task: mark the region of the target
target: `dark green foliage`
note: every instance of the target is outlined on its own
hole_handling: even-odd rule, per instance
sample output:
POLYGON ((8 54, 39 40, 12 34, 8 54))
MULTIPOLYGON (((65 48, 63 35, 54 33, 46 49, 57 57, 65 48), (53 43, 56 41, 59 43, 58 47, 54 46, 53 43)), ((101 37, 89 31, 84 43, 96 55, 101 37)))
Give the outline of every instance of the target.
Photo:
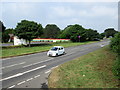
POLYGON ((119 80, 120 80, 120 32, 116 34, 114 38, 111 39, 110 48, 111 46, 112 51, 116 52, 118 55, 118 56, 113 67, 113 71, 115 75, 116 75, 119 80))
POLYGON ((40 37, 40 36, 42 33, 42 31, 43 29, 41 24, 37 24, 37 23, 33 21, 23 20, 19 23, 18 23, 15 29, 15 33, 13 33, 21 39, 22 38, 29 41, 29 47, 30 45, 31 40, 35 38, 40 37))
POLYGON ((86 37, 88 41, 93 41, 98 38, 99 38, 99 33, 95 30, 90 29, 86 29, 86 34, 85 32, 86 36, 86 37))
POLYGON ((0 21, 0 42, 3 42, 2 38, 3 34, 3 32, 4 32, 6 27, 4 26, 3 22, 0 21))
POLYGON ((120 56, 119 54, 113 66, 113 72, 116 77, 120 80, 120 56))
POLYGON ((114 28, 109 28, 104 31, 106 37, 109 38, 110 36, 114 37, 115 34, 118 33, 115 29, 114 31, 114 28))
POLYGON ((73 25, 70 25, 65 28, 63 32, 60 36, 60 38, 63 38, 70 39, 74 42, 80 41, 79 40, 78 36, 81 36, 81 40, 80 38, 81 41, 85 41, 83 37, 82 36, 84 35, 85 31, 85 29, 81 26, 77 24, 73 25))
POLYGON ((59 34, 60 34, 60 30, 58 26, 54 24, 50 24, 46 25, 46 26, 44 30, 44 36, 42 37, 47 38, 58 38, 59 34))
POLYGON ((2 33, 2 43, 5 43, 9 41, 10 36, 6 33, 4 33, 6 32, 2 33))
POLYGON ((99 38, 99 33, 95 30, 90 29, 86 29, 81 26, 77 24, 73 25, 70 25, 65 28, 62 33, 59 37, 62 38, 70 39, 74 42, 85 41, 92 41, 97 38, 99 38), (77 37, 80 36, 80 39, 77 37))
POLYGON ((119 54, 120 54, 120 31, 119 33, 115 35, 115 37, 111 39, 110 46, 113 51, 119 54))
POLYGON ((100 35, 100 39, 103 39, 105 37, 105 33, 101 33, 100 35))
POLYGON ((3 22, 0 21, 0 32, 4 32, 6 27, 4 26, 3 22))
POLYGON ((10 28, 8 29, 6 29, 2 34, 2 42, 4 43, 8 42, 10 38, 9 34, 13 34, 14 33, 14 29, 10 28))

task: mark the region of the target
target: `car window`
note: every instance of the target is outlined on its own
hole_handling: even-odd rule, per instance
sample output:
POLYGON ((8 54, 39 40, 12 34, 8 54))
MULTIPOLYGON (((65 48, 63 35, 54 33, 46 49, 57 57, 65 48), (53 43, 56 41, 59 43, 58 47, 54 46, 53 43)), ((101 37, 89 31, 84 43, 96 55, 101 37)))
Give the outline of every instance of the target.
POLYGON ((63 49, 62 47, 61 49, 63 49))
POLYGON ((57 51, 59 49, 56 47, 51 48, 52 51, 57 51))
POLYGON ((61 50, 61 48, 58 49, 61 50))

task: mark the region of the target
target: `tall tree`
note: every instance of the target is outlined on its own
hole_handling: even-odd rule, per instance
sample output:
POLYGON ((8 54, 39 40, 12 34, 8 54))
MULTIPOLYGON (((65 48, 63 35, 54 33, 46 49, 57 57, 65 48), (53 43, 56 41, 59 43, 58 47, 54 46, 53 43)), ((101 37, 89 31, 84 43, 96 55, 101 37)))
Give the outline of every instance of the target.
POLYGON ((21 39, 22 38, 28 41, 29 41, 29 45, 30 47, 31 40, 38 37, 42 34, 42 31, 43 29, 41 24, 37 24, 37 23, 33 21, 23 20, 19 23, 18 23, 15 29, 15 33, 13 33, 21 39))
POLYGON ((50 24, 46 25, 46 26, 44 30, 44 37, 47 38, 58 38, 59 34, 60 34, 60 30, 58 26, 54 24, 50 24))
POLYGON ((99 38, 100 37, 99 33, 95 30, 90 29, 86 29, 86 30, 85 34, 88 41, 92 41, 99 38))
POLYGON ((0 21, 0 32, 4 32, 6 28, 3 23, 3 22, 0 21))
POLYGON ((119 32, 113 29, 115 28, 109 28, 104 31, 105 35, 107 38, 111 36, 114 37, 115 34, 119 32))
POLYGON ((87 41, 91 41, 97 39, 95 38, 99 38, 99 34, 96 30, 88 29, 83 28, 81 25, 76 24, 74 25, 70 25, 65 28, 62 32, 59 37, 62 38, 70 39, 74 42, 87 41))
POLYGON ((74 42, 79 41, 78 35, 79 36, 80 36, 81 41, 85 41, 85 35, 84 37, 85 31, 85 29, 80 25, 76 24, 74 25, 70 25, 65 28, 60 36, 60 38, 63 38, 70 39, 74 42))
POLYGON ((2 34, 2 42, 6 43, 7 42, 10 40, 11 42, 13 38, 14 37, 9 37, 11 36, 9 35, 14 33, 14 29, 10 28, 8 29, 6 29, 2 34))
POLYGON ((2 32, 4 32, 6 28, 3 23, 3 22, 0 21, 0 42, 4 41, 2 39, 4 38, 2 37, 4 33, 2 32))

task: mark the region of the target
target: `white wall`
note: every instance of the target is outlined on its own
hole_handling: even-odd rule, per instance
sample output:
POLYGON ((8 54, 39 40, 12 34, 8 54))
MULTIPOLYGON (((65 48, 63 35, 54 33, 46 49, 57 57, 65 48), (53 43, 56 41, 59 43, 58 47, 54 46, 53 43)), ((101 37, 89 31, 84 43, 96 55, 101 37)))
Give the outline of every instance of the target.
POLYGON ((27 45, 27 44, 26 40, 22 39, 20 39, 16 36, 14 36, 14 45, 27 45))

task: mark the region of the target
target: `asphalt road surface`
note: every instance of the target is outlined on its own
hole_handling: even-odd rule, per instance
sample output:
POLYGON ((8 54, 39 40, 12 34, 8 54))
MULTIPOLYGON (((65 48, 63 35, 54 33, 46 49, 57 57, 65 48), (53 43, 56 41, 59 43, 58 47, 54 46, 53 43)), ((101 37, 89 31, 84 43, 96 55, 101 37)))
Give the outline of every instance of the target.
POLYGON ((2 71, 2 73, 0 73, 2 76, 2 78, 0 78, 0 82, 2 82, 2 88, 4 88, 6 90, 12 88, 47 88, 47 82, 48 76, 53 68, 59 67, 57 66, 66 62, 74 59, 81 56, 93 51, 97 50, 98 49, 103 47, 104 46, 109 44, 109 42, 108 40, 102 41, 95 43, 85 45, 77 46, 76 46, 65 48, 66 53, 67 54, 56 57, 49 57, 45 54, 48 52, 43 52, 35 54, 28 55, 15 57, 11 58, 2 59, 2 67, 0 68, 2 71))

